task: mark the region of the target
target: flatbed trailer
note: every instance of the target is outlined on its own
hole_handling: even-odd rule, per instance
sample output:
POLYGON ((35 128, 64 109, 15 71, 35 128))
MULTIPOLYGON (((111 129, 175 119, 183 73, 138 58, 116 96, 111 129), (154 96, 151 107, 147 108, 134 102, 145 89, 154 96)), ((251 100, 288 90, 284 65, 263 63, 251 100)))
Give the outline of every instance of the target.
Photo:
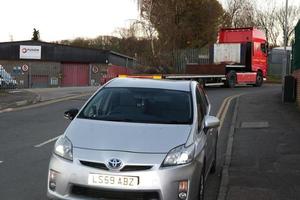
POLYGON ((214 45, 209 57, 211 62, 208 64, 187 64, 185 72, 181 74, 164 74, 157 75, 130 74, 125 76, 130 77, 161 79, 184 80, 194 80, 199 82, 203 86, 218 86, 224 85, 230 88, 234 87, 238 84, 247 84, 259 87, 262 85, 267 73, 267 49, 268 47, 265 35, 263 32, 257 29, 251 27, 249 28, 238 28, 220 29, 218 42, 214 45))

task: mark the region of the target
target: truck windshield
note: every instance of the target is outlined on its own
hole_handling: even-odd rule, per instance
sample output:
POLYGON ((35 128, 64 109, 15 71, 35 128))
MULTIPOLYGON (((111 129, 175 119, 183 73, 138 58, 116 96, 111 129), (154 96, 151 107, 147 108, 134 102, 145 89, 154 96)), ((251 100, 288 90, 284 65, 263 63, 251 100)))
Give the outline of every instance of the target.
POLYGON ((192 124, 192 102, 190 93, 182 91, 167 90, 161 89, 137 88, 105 88, 100 90, 85 107, 79 115, 78 118, 109 121, 133 122, 140 123, 177 124, 192 124))

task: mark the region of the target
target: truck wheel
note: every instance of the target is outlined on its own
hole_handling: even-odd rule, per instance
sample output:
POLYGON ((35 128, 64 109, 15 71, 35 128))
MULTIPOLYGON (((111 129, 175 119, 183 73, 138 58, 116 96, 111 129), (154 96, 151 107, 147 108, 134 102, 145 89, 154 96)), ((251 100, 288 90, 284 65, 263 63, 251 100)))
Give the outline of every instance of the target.
POLYGON ((263 83, 263 74, 261 72, 257 72, 256 81, 255 85, 253 86, 257 87, 261 87, 263 83))
POLYGON ((235 71, 231 71, 227 73, 226 80, 226 86, 229 88, 234 88, 236 84, 237 80, 236 72, 235 71))

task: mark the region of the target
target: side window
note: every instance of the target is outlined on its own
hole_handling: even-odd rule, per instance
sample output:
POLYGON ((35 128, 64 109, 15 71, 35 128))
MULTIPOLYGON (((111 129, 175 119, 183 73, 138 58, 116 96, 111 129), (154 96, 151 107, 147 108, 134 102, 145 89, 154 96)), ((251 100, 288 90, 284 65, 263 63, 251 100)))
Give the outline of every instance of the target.
POLYGON ((267 44, 266 43, 262 43, 261 46, 261 51, 265 54, 267 54, 267 44))
POLYGON ((204 116, 204 113, 202 104, 202 100, 201 95, 198 89, 196 89, 196 95, 197 105, 198 121, 198 126, 201 126, 204 116))
POLYGON ((209 104, 207 100, 206 96, 203 90, 203 89, 198 86, 197 89, 199 91, 201 98, 201 104, 204 115, 208 114, 208 110, 207 109, 209 104))

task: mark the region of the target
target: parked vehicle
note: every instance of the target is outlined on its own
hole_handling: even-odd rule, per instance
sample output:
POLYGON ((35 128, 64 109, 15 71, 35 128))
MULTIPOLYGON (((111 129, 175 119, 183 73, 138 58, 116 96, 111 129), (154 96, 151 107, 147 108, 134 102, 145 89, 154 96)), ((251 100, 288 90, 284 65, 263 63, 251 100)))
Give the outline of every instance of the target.
POLYGON ((121 78, 116 78, 106 84, 97 91, 83 107, 80 111, 73 109, 66 112, 65 116, 72 121, 66 131, 56 142, 49 166, 48 187, 48 194, 49 198, 70 199, 111 199, 134 200, 138 199, 151 200, 196 200, 203 199, 205 182, 207 176, 210 172, 214 172, 216 167, 217 129, 220 123, 217 118, 210 116, 211 106, 207 97, 197 82, 193 81, 179 81, 121 78))
POLYGON ((16 79, 15 81, 11 76, 4 68, 4 67, 0 65, 0 89, 14 89, 18 86, 17 85, 16 79))
MULTIPOLYGON (((264 77, 266 79, 268 65, 267 64, 267 58, 268 54, 267 51, 268 47, 265 35, 262 31, 254 28, 228 28, 224 29, 220 29, 218 42, 211 49, 209 57, 210 63, 208 64, 187 64, 184 74, 162 74, 161 77, 165 79, 186 80, 196 80, 202 85, 210 86, 211 85, 225 85, 230 88, 235 87, 236 84, 250 84, 259 87, 263 84, 264 77)), ((141 76, 137 74, 131 74, 127 73, 124 75, 135 76, 141 76)))

